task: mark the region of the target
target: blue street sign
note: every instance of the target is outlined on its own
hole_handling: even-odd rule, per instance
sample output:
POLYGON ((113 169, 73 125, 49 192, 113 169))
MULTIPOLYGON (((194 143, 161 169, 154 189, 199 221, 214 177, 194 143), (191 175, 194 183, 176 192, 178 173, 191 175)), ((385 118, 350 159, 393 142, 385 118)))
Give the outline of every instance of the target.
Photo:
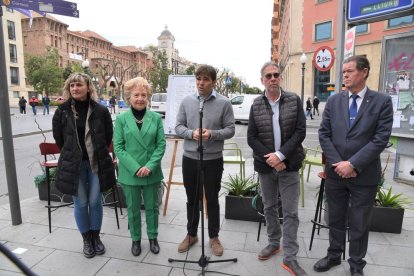
POLYGON ((65 1, 59 0, 38 0, 40 6, 41 5, 50 5, 54 7, 60 7, 68 9, 77 10, 77 3, 65 1))
POLYGON ((40 2, 39 3, 39 11, 43 12, 56 14, 73 17, 79 18, 79 11, 71 8, 65 8, 60 6, 56 6, 55 4, 50 3, 44 4, 40 2))
POLYGON ((50 0, 39 1, 37 0, 9 0, 11 4, 5 4, 8 2, 4 0, 0 2, 4 5, 9 8, 18 8, 30 10, 43 13, 43 12, 50 13, 79 18, 79 11, 76 9, 77 7, 76 3, 66 1, 50 0))
POLYGON ((11 0, 9 4, 5 4, 8 2, 6 1, 1 1, 2 5, 4 5, 8 8, 19 8, 29 10, 38 11, 38 4, 36 0, 36 2, 24 0, 11 0))
POLYGON ((347 0, 347 19, 349 23, 368 23, 375 22, 398 17, 414 13, 414 0, 363 0, 365 1, 357 0, 347 0))

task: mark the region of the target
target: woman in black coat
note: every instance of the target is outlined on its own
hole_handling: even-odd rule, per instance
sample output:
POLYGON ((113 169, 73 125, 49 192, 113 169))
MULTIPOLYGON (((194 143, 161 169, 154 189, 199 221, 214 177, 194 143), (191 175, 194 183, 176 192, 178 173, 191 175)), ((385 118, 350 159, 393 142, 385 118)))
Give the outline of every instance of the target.
POLYGON ((101 228, 103 215, 102 196, 103 192, 114 186, 115 182, 115 173, 111 157, 107 148, 111 144, 113 133, 112 119, 107 108, 96 102, 97 96, 91 79, 88 75, 81 73, 72 73, 64 83, 64 97, 69 99, 57 108, 53 118, 53 136, 61 151, 59 159, 56 180, 56 186, 62 193, 73 195, 74 205, 74 215, 79 230, 83 237, 84 244, 82 253, 88 258, 105 253, 105 248, 101 241, 99 236, 101 228))

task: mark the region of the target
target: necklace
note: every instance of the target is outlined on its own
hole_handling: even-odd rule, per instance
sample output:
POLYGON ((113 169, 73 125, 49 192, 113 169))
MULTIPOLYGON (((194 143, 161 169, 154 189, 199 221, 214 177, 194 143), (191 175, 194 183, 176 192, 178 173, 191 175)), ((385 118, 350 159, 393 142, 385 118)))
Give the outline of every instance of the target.
POLYGON ((144 120, 144 116, 141 120, 139 120, 135 118, 134 118, 136 122, 136 123, 141 124, 142 124, 144 120))

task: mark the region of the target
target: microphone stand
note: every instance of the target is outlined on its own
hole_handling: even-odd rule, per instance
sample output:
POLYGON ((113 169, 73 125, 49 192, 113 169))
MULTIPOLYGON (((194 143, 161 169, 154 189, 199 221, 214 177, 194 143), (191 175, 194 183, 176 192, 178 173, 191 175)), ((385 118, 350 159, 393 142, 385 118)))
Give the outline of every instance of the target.
POLYGON ((180 260, 169 258, 167 262, 170 262, 198 263, 198 264, 202 269, 202 275, 205 276, 205 269, 209 263, 233 262, 237 262, 237 258, 228 259, 220 260, 209 260, 209 257, 205 256, 205 252, 204 245, 205 247, 204 234, 204 206, 203 201, 204 181, 203 158, 203 151, 204 151, 202 139, 202 123, 203 113, 204 101, 200 101, 199 120, 199 132, 198 149, 199 157, 197 169, 197 188, 196 190, 198 194, 199 202, 199 207, 201 222, 201 242, 202 242, 201 246, 202 250, 200 258, 198 261, 180 260))

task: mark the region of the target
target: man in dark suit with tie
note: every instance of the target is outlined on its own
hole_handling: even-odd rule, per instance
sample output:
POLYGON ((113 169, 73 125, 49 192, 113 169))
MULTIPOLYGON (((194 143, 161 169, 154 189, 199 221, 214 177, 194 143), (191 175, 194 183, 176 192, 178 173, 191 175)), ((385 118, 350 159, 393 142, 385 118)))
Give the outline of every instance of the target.
POLYGON ((314 266, 314 270, 318 272, 328 271, 331 267, 341 264, 341 256, 346 233, 347 221, 350 228, 349 259, 350 271, 353 276, 363 275, 363 269, 366 264, 364 260, 367 250, 370 219, 377 189, 381 176, 381 166, 380 155, 388 143, 392 128, 393 114, 392 102, 389 96, 371 90, 365 85, 370 69, 369 61, 363 56, 354 56, 345 60, 343 64, 343 77, 346 90, 329 98, 325 107, 319 133, 319 138, 322 149, 326 157, 326 194, 328 202, 329 218, 329 244, 327 256, 318 261, 314 266))

